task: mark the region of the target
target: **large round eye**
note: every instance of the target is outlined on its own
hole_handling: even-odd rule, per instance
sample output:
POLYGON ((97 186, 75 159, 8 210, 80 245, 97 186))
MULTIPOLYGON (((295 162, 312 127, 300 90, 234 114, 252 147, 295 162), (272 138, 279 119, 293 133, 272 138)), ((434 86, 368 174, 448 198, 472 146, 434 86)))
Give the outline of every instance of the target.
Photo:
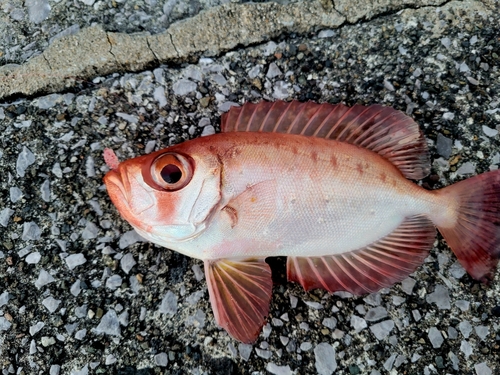
POLYGON ((165 153, 156 158, 151 165, 151 175, 154 182, 160 187, 169 191, 173 191, 181 189, 189 183, 192 177, 193 169, 188 159, 182 155, 174 153, 165 153))

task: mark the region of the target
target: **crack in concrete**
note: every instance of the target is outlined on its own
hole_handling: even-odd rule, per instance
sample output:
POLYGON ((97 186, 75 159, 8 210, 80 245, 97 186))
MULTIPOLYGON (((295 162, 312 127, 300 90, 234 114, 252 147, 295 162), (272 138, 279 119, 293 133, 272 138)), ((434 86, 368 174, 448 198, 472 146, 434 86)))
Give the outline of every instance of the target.
POLYGON ((180 54, 173 40, 173 37, 171 33, 167 30, 166 33, 169 37, 171 43, 177 55, 177 58, 180 58, 180 54))
POLYGON ((114 59, 117 65, 121 65, 118 60, 116 56, 113 52, 113 45, 110 39, 109 33, 107 32, 105 32, 107 41, 108 41, 109 47, 109 51, 108 51, 114 59))
POLYGON ((41 55, 43 59, 44 59, 48 66, 51 71, 53 71, 53 69, 50 63, 50 62, 45 55, 45 52, 42 52, 41 55))
POLYGON ((145 40, 146 40, 146 44, 148 48, 154 57, 155 61, 156 64, 160 64, 160 60, 155 52, 152 48, 150 42, 149 37, 146 37, 145 40))

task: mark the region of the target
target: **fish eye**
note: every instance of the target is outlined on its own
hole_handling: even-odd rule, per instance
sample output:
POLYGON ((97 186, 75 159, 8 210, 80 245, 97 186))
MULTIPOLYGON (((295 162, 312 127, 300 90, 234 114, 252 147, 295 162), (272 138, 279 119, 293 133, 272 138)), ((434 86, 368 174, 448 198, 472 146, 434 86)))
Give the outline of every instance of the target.
POLYGON ((164 190, 171 191, 175 191, 183 188, 189 183, 192 177, 193 168, 188 158, 180 154, 174 153, 166 153, 157 157, 153 162, 150 170, 152 179, 154 183, 164 190))

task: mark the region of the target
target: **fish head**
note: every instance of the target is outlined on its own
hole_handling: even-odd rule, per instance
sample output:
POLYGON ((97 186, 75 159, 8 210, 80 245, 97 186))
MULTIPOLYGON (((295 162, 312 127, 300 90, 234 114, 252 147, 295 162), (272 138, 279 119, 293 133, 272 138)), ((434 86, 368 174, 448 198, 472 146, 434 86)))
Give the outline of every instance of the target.
POLYGON ((212 215, 221 199, 220 185, 221 167, 216 157, 193 154, 182 152, 181 147, 174 146, 154 153, 120 162, 108 163, 112 169, 105 175, 104 180, 109 196, 123 218, 129 222, 141 235, 147 239, 164 246, 191 239, 202 233, 209 224, 212 215))

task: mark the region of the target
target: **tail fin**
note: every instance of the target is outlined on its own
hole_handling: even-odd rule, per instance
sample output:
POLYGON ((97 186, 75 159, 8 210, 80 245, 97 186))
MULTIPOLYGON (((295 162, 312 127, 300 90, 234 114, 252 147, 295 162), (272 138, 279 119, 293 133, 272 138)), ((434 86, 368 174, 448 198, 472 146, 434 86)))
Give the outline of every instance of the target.
POLYGON ((456 218, 454 226, 448 227, 437 227, 461 264, 474 279, 487 283, 493 279, 496 267, 500 257, 500 170, 496 170, 473 177, 438 191, 449 199, 453 199, 457 206, 456 218))

